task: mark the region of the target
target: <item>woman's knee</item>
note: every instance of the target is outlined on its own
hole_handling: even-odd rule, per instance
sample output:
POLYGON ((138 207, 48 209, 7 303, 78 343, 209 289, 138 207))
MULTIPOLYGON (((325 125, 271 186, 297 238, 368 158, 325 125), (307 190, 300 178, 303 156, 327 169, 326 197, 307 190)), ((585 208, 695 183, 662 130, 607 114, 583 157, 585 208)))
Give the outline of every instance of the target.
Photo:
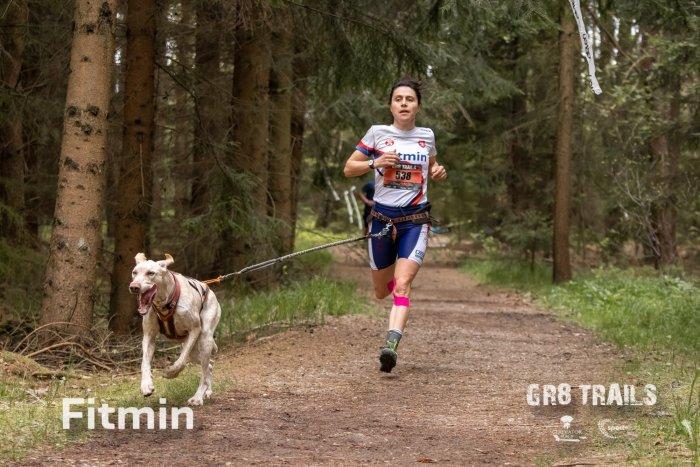
POLYGON ((373 279, 375 295, 376 299, 381 299, 385 298, 394 291, 395 287, 395 280, 393 276, 393 267, 392 270, 384 271, 380 274, 374 274, 373 279))
POLYGON ((385 287, 379 286, 375 286, 375 297, 378 299, 383 299, 387 297, 391 292, 385 287))
POLYGON ((397 277, 395 283, 394 294, 398 296, 404 297, 408 297, 410 293, 411 287, 411 280, 408 278, 397 277))

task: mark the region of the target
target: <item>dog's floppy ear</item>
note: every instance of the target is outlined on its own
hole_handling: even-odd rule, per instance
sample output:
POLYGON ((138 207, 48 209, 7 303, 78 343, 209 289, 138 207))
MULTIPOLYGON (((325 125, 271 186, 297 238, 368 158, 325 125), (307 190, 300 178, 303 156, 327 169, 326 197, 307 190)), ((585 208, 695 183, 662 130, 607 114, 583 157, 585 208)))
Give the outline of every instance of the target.
POLYGON ((174 263, 174 261, 173 257, 169 254, 166 253, 164 256, 167 259, 158 261, 158 264, 163 267, 167 268, 169 265, 174 263))
POLYGON ((140 252, 135 257, 135 263, 138 264, 142 262, 147 261, 147 258, 144 253, 140 252))

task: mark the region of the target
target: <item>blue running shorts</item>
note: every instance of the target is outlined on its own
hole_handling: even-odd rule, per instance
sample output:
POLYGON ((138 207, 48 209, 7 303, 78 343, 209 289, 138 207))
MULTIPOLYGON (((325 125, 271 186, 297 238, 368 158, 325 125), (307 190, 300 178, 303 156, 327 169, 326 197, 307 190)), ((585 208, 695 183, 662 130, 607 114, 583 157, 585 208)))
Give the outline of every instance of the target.
MULTIPOLYGON (((368 242, 370 267, 374 270, 384 269, 394 264, 399 257, 409 259, 421 265, 426 253, 430 223, 416 224, 412 221, 405 221, 394 225, 394 230, 382 238, 370 238, 368 242)), ((424 205, 411 207, 397 208, 384 206, 377 203, 373 208, 378 212, 389 218, 396 218, 413 214, 422 209, 424 205)), ((369 226, 369 233, 376 234, 382 231, 386 223, 372 216, 369 226)))

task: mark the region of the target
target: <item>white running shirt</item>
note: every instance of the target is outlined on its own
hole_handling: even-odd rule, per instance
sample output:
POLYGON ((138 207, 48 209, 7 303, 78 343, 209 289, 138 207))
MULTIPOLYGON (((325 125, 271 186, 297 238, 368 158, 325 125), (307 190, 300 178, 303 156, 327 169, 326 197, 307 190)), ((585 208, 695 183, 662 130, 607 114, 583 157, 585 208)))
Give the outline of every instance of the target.
POLYGON ((397 207, 413 206, 427 202, 427 186, 429 159, 437 155, 434 133, 430 128, 416 127, 408 131, 403 131, 391 125, 375 125, 370 128, 355 148, 370 158, 378 159, 386 152, 395 149, 402 163, 394 166, 375 170, 375 190, 374 201, 386 206, 397 207))

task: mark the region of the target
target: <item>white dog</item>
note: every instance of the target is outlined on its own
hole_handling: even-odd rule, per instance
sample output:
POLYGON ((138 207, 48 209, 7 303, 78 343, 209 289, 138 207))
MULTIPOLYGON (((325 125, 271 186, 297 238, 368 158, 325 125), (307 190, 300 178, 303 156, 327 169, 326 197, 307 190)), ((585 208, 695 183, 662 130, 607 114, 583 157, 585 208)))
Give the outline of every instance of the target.
POLYGON ((183 341, 181 354, 173 364, 164 370, 164 377, 173 379, 182 371, 189 360, 200 364, 202 370, 200 383, 196 392, 187 402, 191 405, 202 405, 205 398, 209 398, 212 393, 212 375, 213 363, 210 358, 212 353, 218 351, 214 339, 214 332, 221 316, 221 309, 214 293, 206 284, 170 271, 166 268, 175 261, 167 253, 164 260, 158 261, 148 260, 143 253, 138 253, 135 257, 136 264, 132 272, 132 281, 128 287, 132 294, 138 294, 138 312, 142 315, 143 337, 143 349, 141 391, 144 396, 150 396, 154 390, 151 368, 151 363, 155 350, 155 342, 159 331, 169 338, 183 341))

